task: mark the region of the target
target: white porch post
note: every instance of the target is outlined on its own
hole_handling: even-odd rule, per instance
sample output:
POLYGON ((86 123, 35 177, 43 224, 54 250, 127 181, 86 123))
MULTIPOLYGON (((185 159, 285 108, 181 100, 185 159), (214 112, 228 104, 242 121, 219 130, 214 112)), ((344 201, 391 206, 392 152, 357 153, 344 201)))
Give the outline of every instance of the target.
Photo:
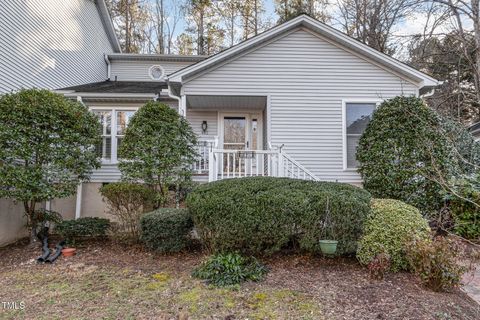
POLYGON ((81 215, 81 211, 82 193, 82 189, 83 183, 80 183, 77 187, 76 200, 75 215, 75 219, 79 219, 81 215))

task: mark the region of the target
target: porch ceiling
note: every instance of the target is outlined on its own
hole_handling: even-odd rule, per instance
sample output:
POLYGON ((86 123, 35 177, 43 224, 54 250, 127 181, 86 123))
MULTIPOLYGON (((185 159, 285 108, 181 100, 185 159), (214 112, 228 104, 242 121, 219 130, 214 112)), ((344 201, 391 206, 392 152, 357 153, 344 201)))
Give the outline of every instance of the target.
POLYGON ((265 109, 267 101, 267 96, 236 96, 214 95, 187 95, 186 100, 187 108, 192 109, 222 110, 261 110, 265 109))

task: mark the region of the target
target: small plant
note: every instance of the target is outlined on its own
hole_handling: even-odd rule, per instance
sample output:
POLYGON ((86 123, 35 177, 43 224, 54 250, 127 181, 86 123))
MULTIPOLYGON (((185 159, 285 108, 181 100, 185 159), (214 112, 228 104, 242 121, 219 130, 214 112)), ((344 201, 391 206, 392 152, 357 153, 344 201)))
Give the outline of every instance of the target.
POLYGON ((357 252, 357 257, 361 264, 368 265, 378 254, 385 253, 389 255, 391 264, 391 271, 408 270, 409 266, 405 254, 405 246, 413 237, 417 237, 421 239, 428 239, 431 233, 427 220, 423 218, 418 209, 401 201, 389 199, 373 199, 371 203, 372 210, 366 221, 363 235, 359 243, 359 248, 357 252))
POLYGON ((469 270, 469 266, 461 265, 459 262, 463 250, 459 242, 447 237, 436 237, 433 241, 429 239, 425 240, 417 239, 408 244, 407 249, 407 258, 413 270, 421 279, 425 286, 435 291, 443 291, 459 286, 463 274, 469 270))
POLYGON ((236 253, 227 253, 214 255, 193 271, 192 276, 207 281, 207 283, 220 287, 238 285, 243 282, 248 281, 260 281, 267 272, 266 267, 261 264, 253 257, 245 257, 236 253))
POLYGON ((116 183, 110 183, 100 188, 100 192, 108 206, 108 213, 117 219, 120 223, 120 227, 118 231, 121 234, 116 234, 118 237, 125 233, 130 240, 138 241, 140 235, 139 228, 140 219, 143 214, 152 210, 157 195, 154 190, 144 185, 121 182, 116 183))
POLYGON ((390 260, 390 256, 388 254, 384 253, 380 253, 374 257, 368 265, 368 269, 370 273, 370 275, 373 279, 382 280, 387 272, 388 272, 391 266, 390 260))
POLYGON ((193 221, 187 209, 182 209, 162 208, 150 213, 143 215, 140 222, 141 228, 141 239, 149 249, 164 253, 169 252, 177 252, 182 250, 188 246, 190 241, 189 234, 193 228, 193 221))
POLYGON ((74 245, 76 241, 84 238, 93 237, 100 237, 105 236, 107 231, 110 226, 110 221, 107 219, 95 217, 86 217, 75 220, 66 220, 56 225, 55 230, 57 233, 64 237, 69 245, 74 245))

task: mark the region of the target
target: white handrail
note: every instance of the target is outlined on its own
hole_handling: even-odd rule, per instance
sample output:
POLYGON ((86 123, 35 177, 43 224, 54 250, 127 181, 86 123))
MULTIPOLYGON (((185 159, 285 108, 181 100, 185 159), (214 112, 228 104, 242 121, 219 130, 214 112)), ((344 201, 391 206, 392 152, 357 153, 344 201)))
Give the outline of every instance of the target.
POLYGON ((319 179, 310 171, 287 154, 283 152, 281 147, 275 149, 271 148, 268 150, 251 150, 223 149, 212 148, 209 153, 209 159, 208 164, 209 172, 209 181, 215 181, 221 179, 225 179, 252 176, 263 176, 286 177, 307 180, 319 181, 319 179))

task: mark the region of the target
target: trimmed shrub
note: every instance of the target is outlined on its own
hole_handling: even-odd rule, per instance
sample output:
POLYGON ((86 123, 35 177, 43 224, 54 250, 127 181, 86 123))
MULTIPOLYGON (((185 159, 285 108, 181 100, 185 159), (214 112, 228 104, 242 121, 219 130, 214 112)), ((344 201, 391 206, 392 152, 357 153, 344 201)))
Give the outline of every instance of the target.
POLYGON ((144 185, 122 182, 118 182, 116 183, 110 183, 103 186, 99 190, 104 200, 108 206, 108 213, 117 219, 121 226, 120 232, 126 232, 129 238, 135 240, 139 240, 139 223, 141 215, 146 212, 151 211, 156 197, 156 192, 152 189, 144 185))
POLYGON ((169 186, 175 186, 175 198, 181 197, 181 190, 187 188, 191 180, 191 165, 195 162, 197 155, 196 149, 197 137, 186 118, 182 116, 175 110, 164 103, 153 101, 149 101, 140 108, 131 118, 117 153, 120 159, 119 166, 123 180, 144 183, 157 191, 157 204, 155 209, 169 202, 169 186))
POLYGON ((360 164, 359 169, 363 179, 365 188, 376 198, 388 198, 401 200, 418 208, 425 214, 437 210, 442 204, 442 187, 430 177, 437 177, 441 172, 443 180, 448 180, 453 173, 454 155, 447 138, 441 125, 441 118, 419 98, 401 96, 383 102, 375 112, 365 131, 359 141, 356 156, 360 164))
POLYGON ((319 252, 319 238, 338 240, 338 254, 355 253, 356 243, 361 233, 364 220, 370 210, 370 195, 367 191, 350 185, 330 182, 317 182, 285 178, 263 177, 245 178, 224 180, 202 185, 195 189, 187 198, 187 204, 192 214, 196 228, 205 246, 214 252, 239 251, 253 254, 258 253, 274 253, 293 241, 303 249, 310 252, 319 252))
POLYGON ((190 214, 187 209, 163 208, 143 215, 140 222, 141 230, 141 239, 149 249, 164 253, 171 252, 177 252, 182 250, 188 246, 189 242, 189 234, 193 228, 193 222, 190 214))
POLYGON ((110 221, 107 219, 95 217, 85 217, 74 220, 65 220, 61 222, 55 226, 55 231, 66 239, 67 243, 74 244, 78 240, 90 237, 98 237, 105 236, 107 231, 110 226, 110 221))
POLYGON ((422 216, 419 210, 414 207, 402 202, 398 200, 384 199, 372 199, 372 210, 365 223, 364 233, 359 243, 359 247, 357 253, 357 257, 360 262, 365 265, 370 264, 379 254, 387 254, 390 258, 391 271, 408 270, 408 262, 405 256, 405 245, 414 238, 424 239, 428 239, 431 231, 426 220, 422 216))
POLYGON ((220 254, 209 257, 207 261, 206 261, 192 272, 192 276, 207 281, 207 283, 220 287, 238 285, 243 282, 248 281, 260 281, 267 272, 267 268, 262 265, 253 257, 244 257, 236 253, 229 253, 225 254, 220 254))
POLYGON ((461 257, 462 249, 458 242, 448 238, 438 237, 431 241, 430 239, 422 240, 415 240, 408 245, 406 251, 408 260, 413 270, 421 279, 425 286, 435 291, 443 291, 457 287, 460 283, 463 274, 470 269, 467 265, 461 265, 459 262, 461 257))

